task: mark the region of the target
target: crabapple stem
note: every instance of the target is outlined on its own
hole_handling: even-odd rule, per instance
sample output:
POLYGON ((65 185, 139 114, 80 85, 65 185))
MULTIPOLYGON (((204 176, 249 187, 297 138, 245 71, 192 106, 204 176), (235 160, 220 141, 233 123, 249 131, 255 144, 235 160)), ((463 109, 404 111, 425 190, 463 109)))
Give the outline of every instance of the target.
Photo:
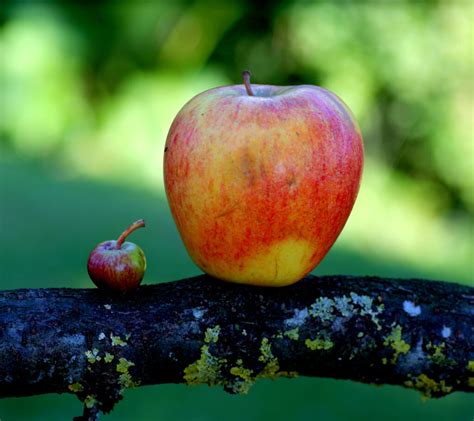
POLYGON ((254 94, 251 87, 250 80, 251 75, 250 71, 246 70, 242 72, 242 75, 244 82, 245 87, 248 95, 250 96, 254 96, 254 94))
POLYGON ((125 231, 121 234, 116 243, 116 249, 120 249, 127 236, 137 229, 145 226, 145 221, 142 219, 140 219, 131 224, 125 231))

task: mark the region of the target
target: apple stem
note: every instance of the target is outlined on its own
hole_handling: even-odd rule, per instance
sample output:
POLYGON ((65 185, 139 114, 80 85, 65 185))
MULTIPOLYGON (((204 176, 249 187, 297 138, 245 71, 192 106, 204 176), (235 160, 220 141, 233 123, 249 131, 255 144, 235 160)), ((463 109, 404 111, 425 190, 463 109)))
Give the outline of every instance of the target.
POLYGON ((242 72, 242 75, 244 82, 245 87, 248 95, 250 96, 254 96, 254 94, 251 87, 250 80, 251 75, 250 71, 246 70, 242 72))
POLYGON ((131 224, 125 231, 121 234, 116 243, 116 249, 120 249, 127 236, 137 229, 145 226, 145 221, 142 219, 140 219, 131 224))

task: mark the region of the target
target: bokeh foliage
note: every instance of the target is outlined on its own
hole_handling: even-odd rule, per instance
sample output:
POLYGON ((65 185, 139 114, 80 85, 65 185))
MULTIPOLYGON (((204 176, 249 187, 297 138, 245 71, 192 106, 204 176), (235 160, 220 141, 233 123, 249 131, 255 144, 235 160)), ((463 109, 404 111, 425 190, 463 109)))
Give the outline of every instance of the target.
MULTIPOLYGON (((71 286, 89 286, 83 263, 95 242, 109 239, 135 218, 144 217, 149 223, 146 231, 135 235, 149 257, 148 282, 176 279, 198 273, 182 246, 166 205, 162 179, 162 154, 167 131, 175 114, 193 95, 218 85, 240 83, 241 70, 251 68, 254 82, 273 84, 318 84, 334 91, 351 107, 363 130, 367 160, 360 195, 344 232, 317 272, 432 277, 474 284, 474 252, 473 229, 474 203, 473 75, 473 5, 467 1, 427 1, 347 2, 282 0, 257 2, 246 0, 223 2, 215 0, 189 1, 34 1, 6 0, 0 8, 0 231, 6 250, 0 254, 0 288, 71 286)), ((422 405, 414 394, 393 388, 373 389, 366 386, 314 379, 258 385, 249 397, 228 397, 217 391, 167 386, 131 391, 110 419, 128 419, 133 413, 145 420, 150 412, 164 419, 230 419, 247 405, 254 410, 247 419, 319 418, 328 419, 364 418, 361 401, 386 419, 449 419, 448 413, 466 417, 469 400, 464 396, 455 396, 422 405), (275 401, 293 402, 297 412, 282 409, 275 401), (392 407, 395 399, 403 400, 407 405, 392 407), (134 408, 135 401, 148 410, 134 408)), ((5 413, 14 419, 29 418, 52 404, 57 420, 77 413, 77 407, 69 397, 40 397, 27 400, 0 401, 0 417, 5 413)))

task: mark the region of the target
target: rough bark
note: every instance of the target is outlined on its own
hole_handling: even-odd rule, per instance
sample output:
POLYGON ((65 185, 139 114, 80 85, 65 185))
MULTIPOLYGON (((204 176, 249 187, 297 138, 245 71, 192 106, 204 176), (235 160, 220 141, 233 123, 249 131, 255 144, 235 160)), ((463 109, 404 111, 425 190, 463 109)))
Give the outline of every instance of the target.
POLYGON ((111 410, 125 388, 151 384, 176 383, 220 385, 231 393, 246 393, 257 379, 299 375, 348 379, 366 383, 399 385, 416 389, 428 397, 440 397, 456 391, 474 392, 474 288, 444 282, 339 276, 309 277, 290 287, 269 289, 224 283, 204 275, 175 282, 142 287, 130 296, 112 296, 95 289, 44 289, 0 291, 0 397, 25 396, 48 393, 75 393, 88 407, 106 412, 111 410))

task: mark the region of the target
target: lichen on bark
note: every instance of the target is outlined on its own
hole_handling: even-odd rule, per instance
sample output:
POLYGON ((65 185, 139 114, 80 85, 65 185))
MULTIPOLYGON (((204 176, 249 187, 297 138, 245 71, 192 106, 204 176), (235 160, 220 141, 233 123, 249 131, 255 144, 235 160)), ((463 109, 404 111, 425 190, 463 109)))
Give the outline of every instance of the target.
POLYGON ((328 377, 380 384, 393 384, 415 389, 427 397, 440 397, 457 391, 474 392, 474 288, 444 282, 337 276, 309 277, 292 286, 272 289, 225 283, 203 276, 169 283, 143 287, 128 296, 111 296, 94 289, 52 289, 0 291, 0 396, 26 396, 44 393, 74 393, 85 404, 107 412, 121 399, 124 389, 149 384, 172 383, 205 384, 222 387, 232 393, 246 393, 259 378, 293 377, 297 375, 328 377))

